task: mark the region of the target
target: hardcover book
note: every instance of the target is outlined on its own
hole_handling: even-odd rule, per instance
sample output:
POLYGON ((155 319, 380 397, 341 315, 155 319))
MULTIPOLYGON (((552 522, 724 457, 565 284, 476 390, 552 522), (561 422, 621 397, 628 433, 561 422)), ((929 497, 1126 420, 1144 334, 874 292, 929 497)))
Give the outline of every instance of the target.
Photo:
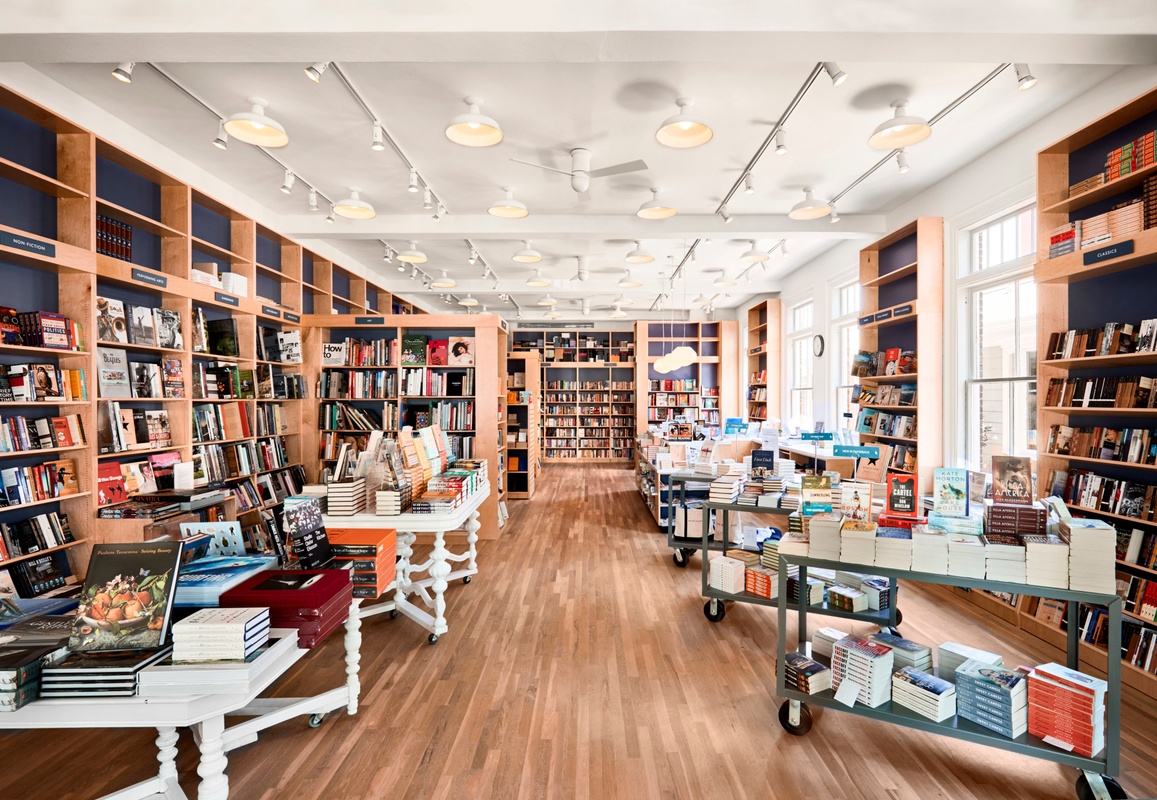
POLYGON ((192 338, 192 348, 193 352, 209 352, 208 339, 207 321, 203 310, 197 307, 193 307, 191 318, 192 338))
POLYGON ((165 398, 185 398, 185 388, 182 365, 180 359, 174 358, 164 358, 161 364, 163 393, 165 398))
POLYGON ((121 349, 97 347, 98 367, 98 381, 99 397, 104 398, 128 398, 132 396, 128 362, 126 352, 121 349))
POLYGON ((156 541, 136 543, 101 543, 93 547, 69 648, 74 651, 152 650, 165 645, 182 546, 179 542, 156 541))
POLYGON ((804 476, 801 480, 802 513, 806 516, 832 511, 832 497, 831 478, 827 476, 804 476))
POLYGON ((775 473, 776 451, 768 449, 755 450, 751 454, 751 477, 757 479, 764 479, 773 477, 775 473))
POLYGON ((302 364, 301 336, 301 332, 297 330, 282 331, 277 334, 278 345, 280 352, 280 361, 289 364, 302 364))
POLYGON ((43 466, 47 468, 54 483, 56 496, 65 496, 77 494, 79 489, 75 459, 62 459, 54 461, 45 462, 43 466))
POLYGON ((142 399, 155 398, 160 398, 164 396, 160 369, 159 365, 150 363, 130 361, 131 387, 133 397, 142 399))
POLYGON ((221 596, 221 607, 258 607, 299 609, 320 608, 344 591, 348 591, 351 580, 349 571, 333 570, 269 570, 248 579, 221 596))
POLYGON ((124 481, 119 464, 114 461, 105 461, 98 464, 97 491, 98 506, 104 506, 114 503, 122 502, 128 499, 124 481))
POLYGON ((887 485, 888 489, 886 509, 888 514, 906 517, 920 517, 918 486, 918 476, 905 474, 889 473, 887 477, 887 485))
POLYGON ((178 311, 160 308, 154 310, 154 319, 157 343, 159 347, 179 350, 183 348, 183 338, 181 328, 181 318, 178 311))
POLYGON ((935 512, 947 516, 967 516, 969 512, 970 501, 969 488, 969 470, 949 468, 936 468, 933 472, 933 500, 935 512))
POLYGON ((239 357, 239 349, 236 320, 231 317, 223 319, 208 321, 206 325, 208 340, 208 352, 217 355, 229 357, 239 357))
POLYGON ((409 335, 402 336, 401 364, 412 366, 425 364, 428 337, 421 335, 409 335))
POLYGON ((128 320, 128 335, 129 343, 137 345, 156 346, 157 342, 153 311, 152 307, 133 305, 126 305, 126 313, 128 320))
POLYGON ((474 359, 474 348, 475 342, 474 337, 462 337, 450 336, 448 342, 448 364, 451 366, 473 366, 475 362, 474 359))
POLYGON ((63 397, 58 372, 56 365, 48 363, 29 364, 29 371, 32 377, 36 401, 43 401, 63 397))
POLYGON ((126 319, 124 304, 119 300, 97 296, 97 323, 98 341, 116 343, 128 343, 128 327, 126 319))
POLYGON ((1025 505, 1031 505, 1034 497, 1032 475, 1032 466, 1029 458, 995 454, 992 458, 993 470, 993 501, 997 503, 1009 503, 1025 505))

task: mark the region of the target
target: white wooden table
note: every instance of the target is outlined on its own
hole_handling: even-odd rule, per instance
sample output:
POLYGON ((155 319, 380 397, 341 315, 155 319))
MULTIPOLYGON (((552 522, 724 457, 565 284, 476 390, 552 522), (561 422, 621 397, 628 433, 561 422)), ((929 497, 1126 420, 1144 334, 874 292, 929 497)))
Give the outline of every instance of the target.
POLYGON ((360 692, 359 669, 361 640, 359 610, 360 600, 354 599, 346 625, 345 654, 347 678, 345 684, 315 696, 303 698, 260 698, 261 694, 309 651, 296 647, 297 631, 293 629, 273 629, 270 637, 282 639, 254 662, 253 676, 248 693, 53 699, 38 700, 12 713, 0 714, 0 729, 157 728, 158 775, 105 796, 99 800, 189 800, 177 781, 178 728, 191 728, 200 752, 197 800, 226 800, 229 795, 226 752, 257 740, 259 732, 295 716, 312 715, 311 724, 330 711, 345 707, 350 715, 356 714, 360 692), (247 716, 252 718, 226 728, 225 716, 247 716))
POLYGON ((489 483, 484 483, 450 514, 406 514, 390 516, 363 514, 348 516, 322 516, 326 527, 371 529, 392 528, 397 530, 397 554, 399 558, 395 581, 388 586, 382 596, 387 597, 393 589, 393 598, 362 607, 360 614, 363 618, 382 613, 401 614, 414 621, 430 633, 428 639, 432 645, 448 631, 444 595, 450 581, 459 579, 468 584, 477 572, 476 553, 477 534, 481 527, 478 508, 491 492, 489 483), (420 564, 412 564, 413 546, 419 532, 432 532, 435 536, 433 549, 428 559, 420 564), (463 528, 466 532, 466 551, 453 553, 446 546, 445 533, 463 528), (410 597, 420 598, 426 609, 419 607, 410 597), (451 564, 464 562, 464 566, 454 570, 451 564), (428 577, 418 578, 424 572, 428 577))

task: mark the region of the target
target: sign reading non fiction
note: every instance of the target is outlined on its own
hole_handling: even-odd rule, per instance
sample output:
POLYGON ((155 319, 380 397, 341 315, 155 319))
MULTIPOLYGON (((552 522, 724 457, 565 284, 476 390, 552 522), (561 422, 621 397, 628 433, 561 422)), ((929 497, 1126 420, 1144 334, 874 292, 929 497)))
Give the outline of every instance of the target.
POLYGON ((359 316, 355 318, 355 324, 360 325, 379 325, 384 324, 384 317, 378 316, 359 316))
POLYGON ((167 288, 167 277, 149 270, 134 267, 131 271, 131 276, 133 280, 161 288, 167 288))
POLYGON ((216 302, 235 307, 239 307, 239 302, 238 297, 221 292, 215 292, 215 298, 216 302))
POLYGON ((5 231, 0 231, 0 245, 19 249, 49 257, 56 257, 55 245, 18 235, 5 231))
POLYGON ((1083 261, 1084 265, 1089 265, 1131 254, 1134 252, 1134 240, 1128 240, 1088 252, 1083 254, 1083 261))
POLYGON ((834 445, 833 452, 835 457, 858 458, 864 458, 875 459, 879 458, 879 446, 862 446, 834 445))
POLYGON ((879 312, 874 315, 874 321, 880 321, 889 319, 894 315, 891 309, 883 311, 879 312))
POLYGON ((284 312, 284 319, 288 322, 295 323, 299 323, 301 319, 299 315, 288 312, 284 312))
POLYGON ((261 310, 262 314, 269 316, 276 317, 280 317, 281 313, 279 309, 270 306, 262 305, 261 310))
POLYGON ((834 439, 832 432, 801 432, 800 436, 801 440, 806 441, 820 442, 831 441, 834 439))

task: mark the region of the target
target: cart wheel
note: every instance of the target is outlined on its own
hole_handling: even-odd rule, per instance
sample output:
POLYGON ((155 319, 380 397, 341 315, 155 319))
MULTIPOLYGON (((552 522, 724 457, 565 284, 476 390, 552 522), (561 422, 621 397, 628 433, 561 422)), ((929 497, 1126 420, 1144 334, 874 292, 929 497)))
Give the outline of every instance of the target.
POLYGON ((314 728, 319 728, 324 718, 324 714, 314 714, 309 717, 308 723, 309 727, 314 728))
POLYGON ((392 609, 389 611, 389 615, 390 619, 396 619, 399 613, 396 609, 392 609))
POLYGON ((793 735, 798 736, 804 736, 811 730, 813 721, 811 712, 808 705, 801 702, 799 710, 799 724, 792 726, 790 719, 790 709, 791 701, 786 701, 780 706, 778 714, 779 721, 784 730, 793 735))
POLYGON ((896 611, 896 625, 902 624, 903 619, 903 615, 901 609, 897 608, 896 611))
POLYGON ((673 553, 673 562, 677 567, 684 568, 688 566, 688 562, 687 555, 684 550, 680 548, 676 548, 673 553))
POLYGON ((471 583, 472 577, 473 576, 467 575, 462 580, 463 584, 467 584, 471 583))
POLYGON ((722 620, 725 615, 725 605, 721 600, 715 599, 710 599, 704 606, 704 613, 707 619, 716 623, 722 620))
MULTIPOLYGON (((1114 800, 1127 800, 1128 796, 1126 792, 1114 778, 1103 774, 1101 778, 1108 793, 1108 797, 1114 800)), ((1090 785, 1086 774, 1082 772, 1078 777, 1076 783, 1076 793, 1079 800, 1099 800, 1090 785)))
POLYGON ((436 634, 430 634, 428 638, 428 642, 432 645, 437 643, 440 637, 436 634))

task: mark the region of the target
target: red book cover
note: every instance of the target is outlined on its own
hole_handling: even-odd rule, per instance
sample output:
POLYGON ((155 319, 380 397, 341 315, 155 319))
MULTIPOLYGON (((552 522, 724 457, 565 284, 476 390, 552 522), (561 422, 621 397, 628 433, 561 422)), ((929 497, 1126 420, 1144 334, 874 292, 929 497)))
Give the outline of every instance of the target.
POLYGON ((920 517, 920 511, 918 487, 918 476, 914 474, 906 474, 888 473, 887 478, 887 497, 886 514, 903 517, 920 517))
POLYGON ((268 570, 255 575, 221 595, 220 605, 224 607, 267 607, 273 609, 292 608, 297 609, 320 608, 344 590, 348 591, 351 581, 349 572, 338 570, 268 570))
POLYGON ((125 487, 124 479, 120 470, 120 463, 113 461, 107 461, 99 463, 98 470, 97 488, 98 498, 98 506, 103 506, 124 501, 128 499, 125 487))
POLYGON ((52 422, 56 440, 56 446, 61 448, 70 447, 74 445, 68 425, 67 420, 60 417, 53 417, 52 422))
POLYGON ((427 347, 427 365, 443 366, 447 365, 448 345, 448 340, 430 340, 427 347))

